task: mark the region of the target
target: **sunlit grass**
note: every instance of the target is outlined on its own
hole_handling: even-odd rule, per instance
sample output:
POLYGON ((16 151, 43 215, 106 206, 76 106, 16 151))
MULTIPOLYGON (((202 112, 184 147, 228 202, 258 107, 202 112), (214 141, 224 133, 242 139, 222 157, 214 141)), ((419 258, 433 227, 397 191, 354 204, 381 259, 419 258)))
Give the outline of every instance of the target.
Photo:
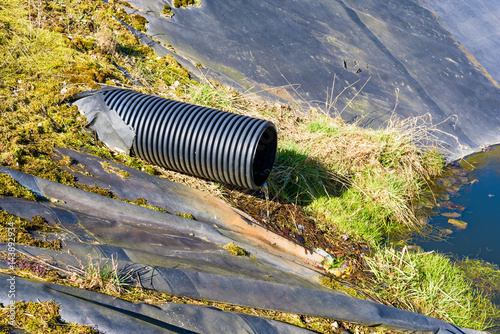
POLYGON ((375 256, 366 258, 366 262, 375 279, 370 282, 366 281, 367 288, 384 300, 388 301, 392 304, 412 311, 428 315, 468 328, 473 328, 481 330, 488 329, 500 315, 500 311, 496 308, 483 292, 479 291, 462 269, 445 256, 434 253, 420 253, 410 252, 405 248, 401 251, 388 248, 381 248, 376 251, 375 256))

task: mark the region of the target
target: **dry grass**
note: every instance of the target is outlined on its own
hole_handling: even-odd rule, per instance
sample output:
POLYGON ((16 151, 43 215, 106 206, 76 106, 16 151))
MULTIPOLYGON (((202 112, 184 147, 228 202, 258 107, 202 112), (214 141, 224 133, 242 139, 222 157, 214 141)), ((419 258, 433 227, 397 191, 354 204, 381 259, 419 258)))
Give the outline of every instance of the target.
POLYGON ((76 284, 79 288, 103 293, 114 296, 121 296, 125 291, 126 282, 131 278, 131 272, 125 273, 121 272, 118 267, 118 260, 113 256, 109 259, 104 260, 100 258, 98 259, 93 259, 89 254, 87 266, 80 263, 80 269, 72 274, 68 279, 72 283, 76 284))
MULTIPOLYGON (((251 94, 244 94, 208 81, 205 85, 188 85, 184 97, 184 101, 228 111, 271 120, 278 128, 278 151, 275 165, 267 183, 273 200, 305 205, 305 211, 321 222, 324 229, 336 228, 370 242, 379 242, 402 227, 409 229, 421 228, 413 210, 413 205, 425 190, 427 182, 433 177, 440 174, 444 161, 443 156, 437 151, 439 130, 428 115, 401 121, 393 117, 386 122, 383 129, 377 130, 361 128, 356 124, 347 124, 339 117, 343 110, 337 110, 335 106, 342 92, 325 104, 325 109, 338 114, 332 117, 325 112, 315 109, 305 112, 297 105, 270 104, 260 100, 251 94), (368 226, 375 220, 375 228, 368 226)), ((217 196, 225 196, 231 203, 231 193, 216 183, 211 185, 185 177, 175 175, 175 179, 193 186, 211 191, 217 196)))
POLYGON ((97 41, 97 46, 102 53, 109 55, 114 55, 116 51, 118 46, 118 42, 117 37, 112 30, 108 27, 103 26, 96 32, 95 37, 97 41))
MULTIPOLYGON (((243 94, 209 81, 203 85, 188 85, 184 97, 184 101, 228 111, 271 120, 278 128, 278 151, 275 165, 267 183, 274 201, 304 205, 306 212, 316 219, 323 230, 338 229, 361 240, 378 243, 392 234, 421 227, 412 207, 426 189, 426 184, 433 177, 440 174, 444 161, 443 156, 437 151, 439 130, 428 115, 401 121, 393 117, 386 122, 383 129, 377 130, 361 128, 356 124, 347 124, 339 116, 343 110, 337 110, 335 106, 343 91, 325 103, 325 110, 336 112, 338 116, 331 116, 326 112, 315 109, 305 112, 297 105, 270 104, 262 101, 252 94, 243 94)), ((187 178, 183 180, 176 176, 177 181, 187 182, 192 186, 210 191, 217 196, 224 196, 232 204, 231 191, 216 183, 211 186, 206 183, 187 178)))

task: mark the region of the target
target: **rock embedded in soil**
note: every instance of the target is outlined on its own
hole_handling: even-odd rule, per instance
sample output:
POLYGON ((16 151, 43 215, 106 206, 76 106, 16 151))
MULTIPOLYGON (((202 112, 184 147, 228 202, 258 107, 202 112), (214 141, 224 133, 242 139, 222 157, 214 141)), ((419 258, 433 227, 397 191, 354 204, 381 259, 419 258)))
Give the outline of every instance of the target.
POLYGON ((340 238, 341 238, 345 241, 349 240, 349 238, 350 238, 348 234, 342 233, 340 234, 340 238))
POLYGON ((423 252, 423 248, 421 246, 415 245, 408 245, 410 246, 406 246, 407 250, 415 252, 423 252))

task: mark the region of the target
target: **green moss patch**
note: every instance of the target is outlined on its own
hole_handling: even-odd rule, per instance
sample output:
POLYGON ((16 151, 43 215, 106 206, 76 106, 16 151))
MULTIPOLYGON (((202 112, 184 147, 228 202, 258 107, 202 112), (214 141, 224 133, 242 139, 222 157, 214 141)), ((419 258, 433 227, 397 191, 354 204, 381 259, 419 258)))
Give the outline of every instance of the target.
POLYGON ((165 17, 171 17, 175 14, 172 11, 170 6, 166 4, 163 7, 162 12, 161 10, 161 15, 165 17))
POLYGON ((57 250, 61 250, 61 243, 58 239, 50 241, 46 241, 35 238, 33 238, 29 231, 54 232, 57 231, 53 228, 49 227, 44 218, 37 216, 33 217, 31 221, 26 220, 10 214, 4 211, 0 211, 0 241, 5 242, 12 242, 25 245, 57 250))
POLYGON ((334 290, 341 291, 351 296, 362 299, 367 300, 367 298, 359 292, 353 288, 347 286, 337 281, 332 278, 325 276, 321 276, 319 279, 320 284, 334 290))
POLYGON ((123 179, 126 179, 132 175, 129 173, 119 168, 114 166, 108 162, 106 161, 101 161, 100 164, 103 169, 108 173, 117 175, 118 176, 123 179))
POLYGON ((250 256, 250 253, 245 250, 242 248, 236 245, 232 242, 231 243, 224 245, 223 248, 224 248, 231 254, 235 256, 250 256))
MULTIPOLYGON (((60 316, 60 306, 53 301, 44 302, 18 302, 14 303, 15 315, 15 328, 20 328, 32 333, 41 333, 39 334, 52 333, 63 334, 70 333, 93 334, 97 334, 98 331, 88 326, 72 323, 67 323, 62 320, 60 316)), ((0 325, 8 326, 10 317, 6 316, 11 313, 9 307, 1 307, 0 312, 1 315, 0 320, 0 325)))
MULTIPOLYGON (((150 87, 160 87, 164 90, 176 81, 180 82, 178 89, 189 82, 189 74, 171 57, 157 58, 151 49, 142 45, 138 39, 112 17, 120 15, 129 20, 139 20, 130 16, 114 3, 107 4, 90 0, 80 1, 72 0, 63 4, 56 2, 43 2, 37 5, 20 1, 3 2, 0 14, 0 57, 4 60, 0 72, 0 111, 3 116, 0 121, 0 164, 34 175, 75 187, 74 178, 53 160, 53 150, 55 146, 90 149, 99 155, 113 157, 109 150, 91 134, 84 130, 85 120, 78 112, 77 108, 66 105, 65 100, 77 93, 98 88, 99 83, 112 83, 133 86, 132 82, 114 65, 117 64, 150 87), (36 21, 29 22, 29 12, 36 21)), ((128 176, 121 172, 122 177, 128 176)))
POLYGON ((168 213, 167 211, 159 207, 149 205, 146 199, 138 197, 135 201, 131 201, 125 200, 125 201, 130 203, 133 204, 151 209, 157 211, 168 213))
POLYGON ((186 8, 190 6, 193 6, 198 4, 196 0, 173 0, 173 6, 176 8, 182 7, 186 8))
POLYGON ((195 220, 195 219, 192 214, 188 213, 177 213, 176 215, 180 217, 187 218, 185 219, 195 220))
POLYGON ((9 176, 5 174, 0 174, 0 197, 6 197, 11 196, 28 199, 29 200, 35 200, 36 196, 28 189, 20 185, 17 181, 13 179, 9 176))

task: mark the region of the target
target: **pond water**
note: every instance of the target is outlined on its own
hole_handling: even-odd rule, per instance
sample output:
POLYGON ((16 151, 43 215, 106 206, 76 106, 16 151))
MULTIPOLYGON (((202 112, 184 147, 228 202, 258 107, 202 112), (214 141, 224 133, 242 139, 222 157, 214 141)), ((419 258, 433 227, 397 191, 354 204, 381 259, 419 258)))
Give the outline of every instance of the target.
POLYGON ((464 160, 447 171, 444 177, 437 181, 440 185, 437 191, 439 206, 431 217, 429 223, 440 230, 446 236, 444 241, 420 241, 419 245, 426 251, 434 250, 444 253, 450 253, 462 257, 477 258, 500 265, 500 146, 490 147, 489 152, 481 152, 468 157, 464 160))

